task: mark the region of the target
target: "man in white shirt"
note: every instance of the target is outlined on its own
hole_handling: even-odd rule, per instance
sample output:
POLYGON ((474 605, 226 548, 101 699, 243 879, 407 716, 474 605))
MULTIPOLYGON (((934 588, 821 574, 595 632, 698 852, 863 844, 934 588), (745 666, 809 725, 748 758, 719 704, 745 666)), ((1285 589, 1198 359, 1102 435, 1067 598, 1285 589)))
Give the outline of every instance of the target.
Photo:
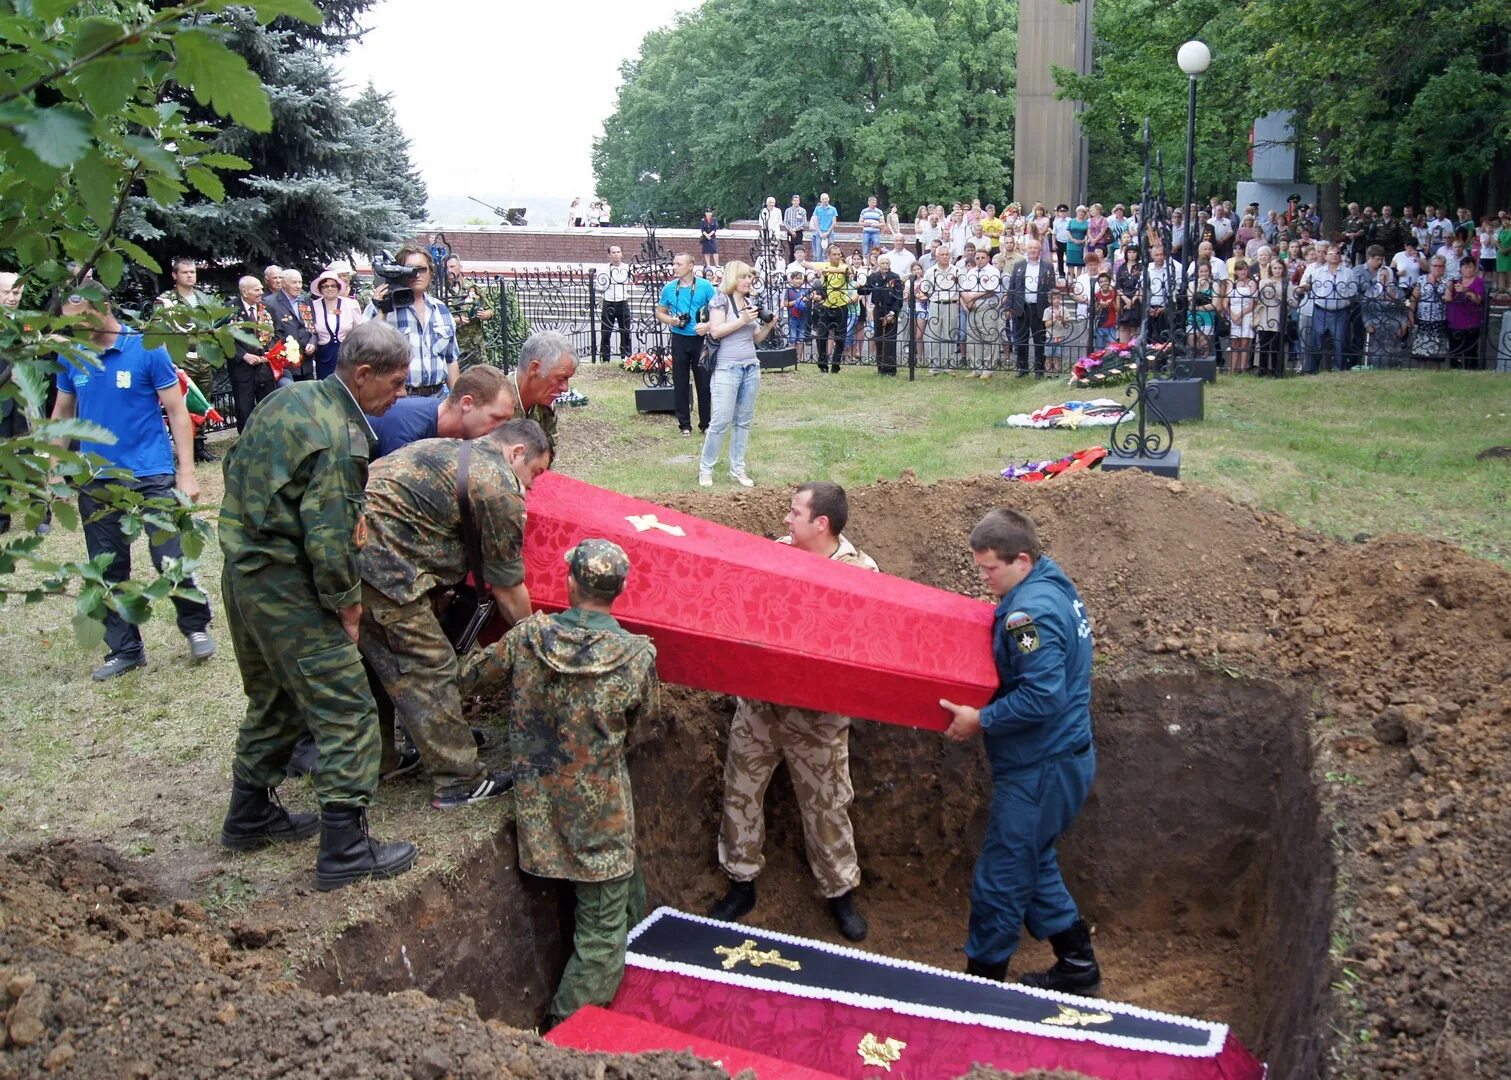
POLYGON ((961 274, 962 304, 967 325, 966 346, 967 358, 978 377, 989 379, 1000 355, 1002 335, 1002 312, 995 298, 1000 289, 1000 273, 990 260, 990 251, 983 245, 974 252, 974 265, 961 274))
POLYGON ((952 263, 948 247, 941 242, 935 249, 935 265, 925 272, 921 292, 929 299, 929 310, 923 338, 924 352, 932 375, 942 374, 954 364, 957 353, 957 328, 959 324, 959 302, 960 298, 959 275, 952 263))
POLYGON ((599 345, 601 362, 609 363, 612 331, 616 325, 619 331, 621 359, 628 357, 631 353, 629 288, 630 280, 630 268, 623 263, 621 246, 612 244, 608 249, 609 266, 596 275, 596 286, 602 298, 599 345))
POLYGON ((1328 247, 1325 263, 1310 266, 1303 274, 1297 290, 1312 299, 1313 308, 1304 374, 1318 373, 1324 336, 1331 334, 1334 353, 1328 362, 1328 370, 1344 370, 1351 302, 1354 290, 1351 271, 1341 266, 1341 252, 1337 245, 1328 247))
POLYGON ((942 239, 943 233, 939 212, 935 210, 930 213, 924 224, 920 229, 917 239, 919 244, 920 257, 925 257, 933 253, 935 249, 942 239))
POLYGON ((775 197, 767 197, 763 208, 758 219, 758 230, 762 233, 762 243, 778 241, 783 235, 783 213, 777 208, 775 197))
MULTIPOLYGON (((1197 249, 1197 260, 1205 260, 1209 263, 1214 283, 1226 281, 1229 275, 1225 261, 1215 256, 1211 242, 1202 240, 1197 249)), ((1196 263, 1192 262, 1186 269, 1186 274, 1194 279, 1196 271, 1196 263)))
POLYGON ((1148 335, 1151 343, 1171 341, 1174 337, 1176 300, 1181 294, 1183 276, 1180 264, 1168 260, 1163 242, 1155 242, 1150 249, 1150 260, 1145 282, 1148 294, 1148 335))
POLYGON ((897 274, 905 281, 909 278, 912 266, 916 259, 912 252, 908 251, 901 235, 894 237, 892 249, 886 253, 892 272, 897 274))
MULTIPOLYGON (((1042 240, 1031 236, 1024 244, 1025 259, 1012 268, 1006 291, 1006 305, 1014 320, 1017 374, 1020 378, 1029 375, 1028 353, 1030 337, 1034 347, 1033 371, 1036 378, 1044 377, 1044 352, 1047 336, 1043 315, 1050 305, 1050 296, 1056 284, 1054 265, 1044 254, 1042 240)), ((1094 262, 1096 267, 1090 280, 1094 283, 1096 273, 1100 272, 1101 258, 1088 251, 1087 256, 1088 270, 1094 262)))

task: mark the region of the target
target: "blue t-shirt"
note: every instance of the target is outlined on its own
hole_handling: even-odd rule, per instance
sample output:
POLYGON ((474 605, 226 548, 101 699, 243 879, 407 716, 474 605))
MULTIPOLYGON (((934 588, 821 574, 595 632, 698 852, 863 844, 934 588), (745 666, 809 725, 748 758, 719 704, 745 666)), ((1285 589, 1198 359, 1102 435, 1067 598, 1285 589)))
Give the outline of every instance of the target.
POLYGON ((698 278, 692 287, 685 286, 677 279, 667 282, 663 287, 658 302, 671 316, 688 315, 692 318, 686 327, 670 326, 671 333, 687 336, 696 336, 695 325, 699 311, 708 305, 717 293, 714 286, 705 279, 698 278))
POLYGON ((864 231, 879 231, 884 221, 884 213, 877 207, 868 207, 860 213, 859 219, 864 231))
POLYGON ((833 230, 838 214, 837 208, 832 205, 821 205, 815 209, 814 214, 818 230, 823 233, 827 233, 833 230))
POLYGON ((97 358, 101 367, 77 367, 65 359, 57 378, 57 391, 76 396, 76 416, 109 429, 118 440, 112 445, 81 440, 80 450, 98 455, 139 478, 176 473, 174 457, 158 394, 160 390, 179 386, 176 371, 166 348, 145 349, 141 334, 123 328, 113 346, 101 352, 86 345, 85 350, 97 358))
POLYGON ((367 420, 378 440, 379 446, 374 459, 387 455, 412 442, 438 437, 438 410, 444 398, 440 396, 424 397, 401 397, 381 416, 368 415, 367 420))

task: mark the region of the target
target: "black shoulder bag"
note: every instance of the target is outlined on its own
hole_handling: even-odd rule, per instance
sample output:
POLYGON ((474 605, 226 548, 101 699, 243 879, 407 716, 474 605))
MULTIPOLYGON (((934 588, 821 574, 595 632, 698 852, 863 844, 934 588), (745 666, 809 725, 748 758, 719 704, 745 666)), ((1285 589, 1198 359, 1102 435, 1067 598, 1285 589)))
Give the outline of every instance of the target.
POLYGON ((481 630, 491 621, 496 609, 496 602, 485 586, 480 539, 477 532, 468 494, 468 471, 470 463, 471 441, 463 441, 459 451, 457 466, 456 491, 460 515, 460 527, 471 580, 464 580, 452 587, 439 618, 441 629, 459 656, 465 654, 474 646, 481 630))
MULTIPOLYGON (((704 349, 698 360, 697 366, 702 371, 710 374, 716 369, 718 353, 723 341, 713 337, 711 331, 704 335, 704 349)), ((726 299, 726 313, 732 313, 733 305, 726 299)))

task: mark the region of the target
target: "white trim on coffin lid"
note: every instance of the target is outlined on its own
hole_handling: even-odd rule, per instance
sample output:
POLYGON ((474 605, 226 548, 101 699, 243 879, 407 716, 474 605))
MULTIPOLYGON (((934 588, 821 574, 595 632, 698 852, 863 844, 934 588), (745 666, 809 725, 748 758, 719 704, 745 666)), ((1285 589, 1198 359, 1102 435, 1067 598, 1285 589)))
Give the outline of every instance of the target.
MULTIPOLYGON (((1122 1049, 1191 1058, 1213 1058, 1222 1052, 1229 1030, 1227 1025, 1144 1009, 1130 1005, 1051 991, 1014 983, 1013 990, 1051 1002, 1084 1009, 1091 1008, 1203 1030, 1209 1034, 1206 1046, 1188 1046, 1160 1041, 1103 1034, 1088 1030, 1063 1028, 981 1014, 969 1013, 866 995, 827 990, 659 959, 629 950, 626 956, 626 965, 757 990, 765 990, 818 1000, 831 1001, 864 1009, 882 1009, 916 1017, 985 1027, 1048 1038, 1087 1042, 1122 1049)), ((767 938, 880 965, 993 986, 1002 985, 991 980, 761 928, 728 923, 662 906, 631 930, 627 941, 631 947, 641 933, 667 915, 748 934, 753 932, 767 938)))

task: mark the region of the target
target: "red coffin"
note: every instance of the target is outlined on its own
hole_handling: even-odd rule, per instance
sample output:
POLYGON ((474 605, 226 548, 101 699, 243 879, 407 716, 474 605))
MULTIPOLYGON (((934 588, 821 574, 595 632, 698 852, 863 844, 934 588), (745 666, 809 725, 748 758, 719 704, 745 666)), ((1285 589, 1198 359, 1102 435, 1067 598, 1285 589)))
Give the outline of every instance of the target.
POLYGON ((949 723, 939 698, 978 706, 986 703, 998 684, 990 653, 991 607, 986 603, 891 576, 825 560, 790 547, 550 472, 539 477, 529 495, 525 548, 527 585, 536 608, 554 612, 567 607, 564 553, 582 538, 601 537, 618 543, 631 558, 632 574, 613 612, 623 625, 656 641, 660 679, 692 687, 873 720, 941 730, 949 723))

